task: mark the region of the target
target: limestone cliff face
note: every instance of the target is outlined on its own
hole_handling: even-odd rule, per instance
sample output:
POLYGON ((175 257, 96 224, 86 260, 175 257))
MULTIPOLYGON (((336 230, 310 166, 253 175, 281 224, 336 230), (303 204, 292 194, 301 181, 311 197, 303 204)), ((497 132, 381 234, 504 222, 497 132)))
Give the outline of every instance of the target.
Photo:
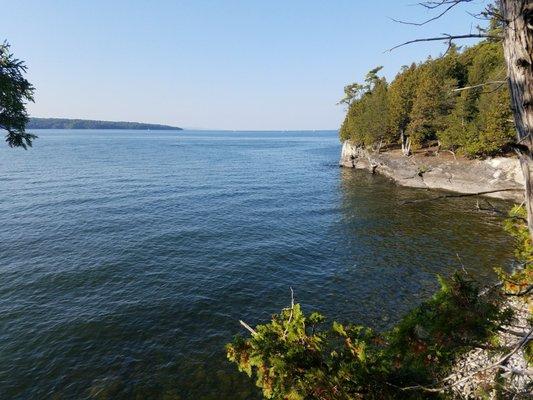
POLYGON ((463 193, 473 193, 504 189, 516 189, 514 190, 487 194, 487 196, 518 201, 523 201, 523 179, 518 159, 513 157, 498 157, 481 160, 471 160, 463 158, 456 158, 448 152, 441 152, 437 155, 429 152, 420 152, 408 157, 404 156, 399 149, 379 153, 358 147, 346 140, 342 147, 340 165, 349 168, 363 169, 389 177, 400 185, 405 186, 419 188, 440 189, 463 193))

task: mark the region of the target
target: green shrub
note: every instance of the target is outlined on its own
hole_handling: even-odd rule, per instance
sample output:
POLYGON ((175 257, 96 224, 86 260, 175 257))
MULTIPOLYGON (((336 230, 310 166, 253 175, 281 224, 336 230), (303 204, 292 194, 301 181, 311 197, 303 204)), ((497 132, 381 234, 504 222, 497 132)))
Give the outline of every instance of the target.
POLYGON ((270 323, 257 326, 250 338, 237 337, 227 347, 228 359, 237 365, 239 370, 254 378, 267 399, 375 399, 422 398, 437 396, 426 392, 408 391, 400 389, 408 386, 432 383, 447 373, 452 361, 456 355, 488 340, 496 331, 498 326, 510 318, 509 312, 500 311, 498 296, 479 296, 479 287, 466 275, 458 273, 448 280, 440 279, 441 289, 430 299, 405 316, 394 329, 380 334, 367 327, 333 322, 329 327, 322 315, 312 312, 307 318, 298 304, 273 316, 270 323))

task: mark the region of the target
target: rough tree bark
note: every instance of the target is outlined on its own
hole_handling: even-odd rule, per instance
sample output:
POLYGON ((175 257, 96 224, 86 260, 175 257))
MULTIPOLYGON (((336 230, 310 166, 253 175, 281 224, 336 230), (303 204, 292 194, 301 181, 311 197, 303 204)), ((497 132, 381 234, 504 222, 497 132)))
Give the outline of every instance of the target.
POLYGON ((528 215, 528 226, 530 234, 533 240, 533 140, 532 136, 533 122, 533 0, 500 0, 500 10, 502 14, 504 26, 504 36, 503 47, 508 70, 508 78, 518 142, 517 150, 525 182, 525 203, 528 215))

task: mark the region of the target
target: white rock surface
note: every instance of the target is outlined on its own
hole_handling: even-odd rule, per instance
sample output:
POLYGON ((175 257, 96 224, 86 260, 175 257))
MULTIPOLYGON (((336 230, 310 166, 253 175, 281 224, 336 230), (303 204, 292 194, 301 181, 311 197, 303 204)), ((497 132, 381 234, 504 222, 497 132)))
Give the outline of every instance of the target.
MULTIPOLYGON (((465 399, 498 399, 496 388, 498 384, 496 380, 499 371, 503 378, 503 391, 507 396, 503 398, 522 399, 533 399, 533 376, 525 376, 505 371, 496 366, 478 373, 474 373, 489 366, 500 360, 505 354, 492 352, 482 349, 475 349, 461 356, 456 362, 452 371, 451 390, 454 397, 465 399), (467 375, 468 379, 464 380, 467 375)), ((515 317, 510 326, 502 327, 509 332, 502 332, 499 336, 499 344, 506 348, 512 349, 531 329, 528 319, 529 312, 526 302, 514 298, 508 300, 508 305, 515 310, 515 317)), ((523 348, 510 357, 504 366, 510 370, 527 371, 528 368, 523 348)))

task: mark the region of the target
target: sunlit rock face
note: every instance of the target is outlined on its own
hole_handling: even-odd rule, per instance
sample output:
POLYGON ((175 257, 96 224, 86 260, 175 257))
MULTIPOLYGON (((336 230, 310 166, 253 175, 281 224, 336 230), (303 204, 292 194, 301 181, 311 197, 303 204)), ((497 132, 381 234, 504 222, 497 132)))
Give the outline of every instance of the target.
POLYGON ((523 180, 518 159, 514 157, 498 157, 481 160, 473 160, 455 156, 449 152, 422 150, 408 157, 404 156, 400 149, 390 150, 379 152, 361 148, 346 140, 342 147, 340 162, 340 166, 349 168, 366 169, 373 173, 378 173, 390 178, 400 185, 411 187, 448 190, 463 193, 474 193, 504 190, 500 192, 486 193, 486 196, 517 201, 523 201, 523 180))

